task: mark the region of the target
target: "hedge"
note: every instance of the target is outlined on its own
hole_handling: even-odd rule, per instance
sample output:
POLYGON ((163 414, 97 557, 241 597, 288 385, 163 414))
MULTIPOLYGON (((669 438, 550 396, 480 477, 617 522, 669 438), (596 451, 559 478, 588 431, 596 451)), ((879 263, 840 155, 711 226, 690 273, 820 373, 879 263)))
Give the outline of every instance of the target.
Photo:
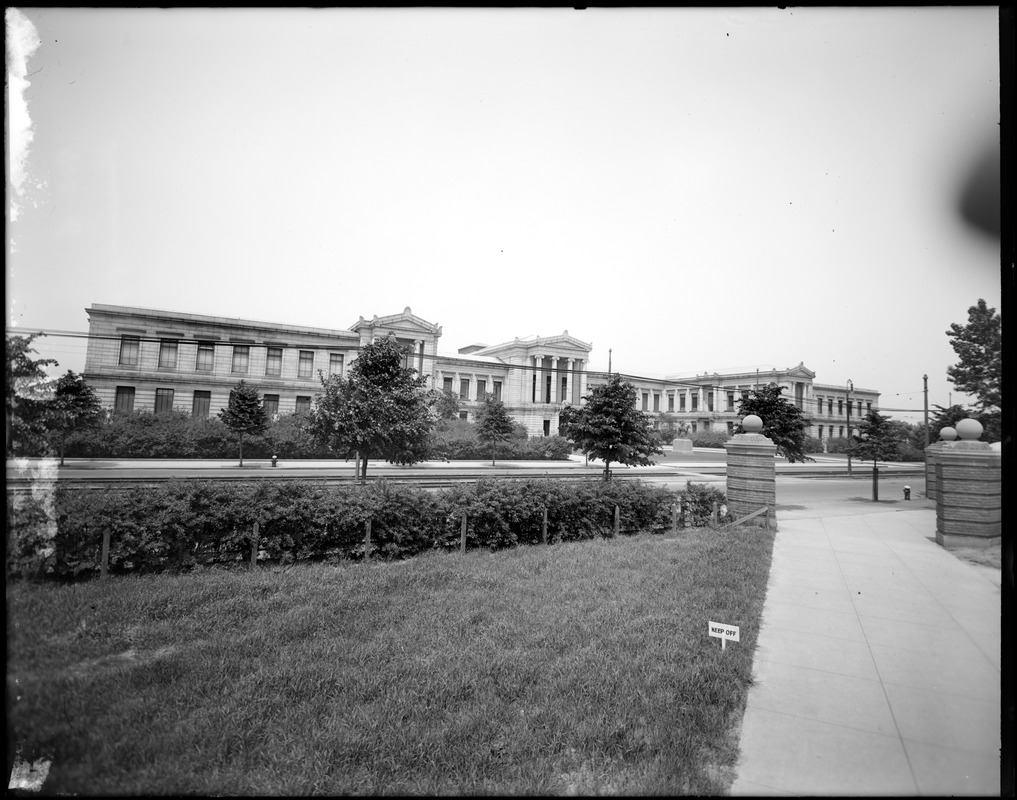
POLYGON ((690 483, 680 491, 631 482, 486 479, 433 492, 380 480, 366 485, 340 486, 292 482, 237 483, 190 480, 112 492, 58 487, 49 498, 25 494, 8 496, 8 577, 86 578, 99 573, 103 530, 110 530, 109 574, 145 573, 240 564, 249 559, 253 524, 259 522, 259 562, 279 564, 364 558, 366 520, 371 519, 372 554, 385 559, 406 559, 427 550, 459 548, 462 513, 467 513, 467 547, 497 549, 542 542, 543 511, 547 509, 549 543, 613 536, 615 505, 619 507, 622 533, 670 528, 674 505, 682 502, 681 527, 701 526, 710 522, 714 502, 721 508, 720 521, 727 520, 724 493, 715 487, 690 483))

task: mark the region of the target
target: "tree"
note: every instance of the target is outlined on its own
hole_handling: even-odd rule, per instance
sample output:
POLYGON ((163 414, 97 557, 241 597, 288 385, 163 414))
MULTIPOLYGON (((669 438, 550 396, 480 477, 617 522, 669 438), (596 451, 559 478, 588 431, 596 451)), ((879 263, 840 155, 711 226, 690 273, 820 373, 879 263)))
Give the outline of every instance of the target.
POLYGON ((30 357, 37 352, 31 345, 37 335, 21 336, 8 336, 6 338, 6 392, 5 407, 7 428, 6 437, 6 454, 8 458, 14 456, 16 443, 19 452, 29 453, 44 448, 45 420, 49 377, 44 367, 59 365, 55 359, 34 359, 30 357))
MULTIPOLYGON (((790 463, 815 461, 805 453, 808 436, 808 425, 802 411, 782 395, 784 388, 773 382, 759 389, 753 389, 740 401, 739 414, 743 417, 752 414, 759 416, 763 423, 762 434, 773 441, 777 447, 777 453, 785 457, 790 463)), ((744 433, 740 425, 734 433, 744 433)))
POLYGON ((66 438, 71 433, 98 425, 104 417, 102 406, 94 390, 88 385, 83 377, 69 370, 66 374, 60 377, 57 381, 53 397, 46 410, 47 424, 51 435, 56 439, 60 458, 60 465, 64 466, 64 455, 66 438))
POLYGON ((497 445, 513 437, 515 430, 515 425, 506 411, 503 403, 488 395, 484 404, 477 414, 477 435, 480 441, 491 446, 492 466, 494 466, 497 445))
POLYGON ((882 461, 898 461, 908 435, 900 422, 884 416, 873 410, 867 413, 858 424, 859 434, 853 437, 854 443, 851 448, 852 455, 863 460, 882 461))
POLYGON ((430 430, 434 421, 428 405, 428 394, 424 389, 424 379, 416 376, 416 369, 403 367, 405 356, 404 348, 391 335, 385 339, 365 345, 349 370, 348 377, 333 375, 327 378, 319 374, 322 387, 310 416, 309 429, 316 439, 340 456, 357 455, 360 480, 366 481, 368 459, 377 456, 394 463, 414 463, 426 457, 430 430))
POLYGON ((983 434, 982 438, 988 441, 1001 441, 1002 437, 1001 425, 1002 421, 1002 414, 1000 410, 982 411, 973 410, 961 405, 955 404, 947 408, 937 405, 933 406, 937 410, 930 424, 930 439, 934 441, 943 427, 956 427, 957 422, 963 419, 972 418, 977 419, 983 426, 983 434))
POLYGON ((958 364, 947 368, 947 377, 959 391, 976 397, 979 410, 985 413, 1001 407, 1001 375, 1002 371, 1001 318, 994 308, 988 308, 984 300, 979 298, 977 305, 968 308, 968 325, 952 324, 946 334, 952 340, 951 345, 959 358, 958 364))
POLYGON ((239 465, 243 467, 243 438, 245 434, 254 435, 261 435, 268 426, 268 418, 261 400, 256 388, 248 385, 242 380, 230 392, 228 406, 220 410, 219 417, 226 426, 239 435, 239 465))
POLYGON ((442 420, 450 420, 459 418, 460 406, 459 396, 447 389, 442 391, 433 393, 432 407, 437 417, 442 420))
POLYGON ((568 406, 561 411, 559 432, 587 455, 602 459, 605 463, 604 481, 610 480, 610 465, 614 462, 629 465, 652 465, 651 455, 664 453, 658 443, 649 416, 636 409, 636 388, 630 383, 621 381, 621 377, 615 374, 607 385, 595 387, 585 399, 586 403, 581 407, 568 406))

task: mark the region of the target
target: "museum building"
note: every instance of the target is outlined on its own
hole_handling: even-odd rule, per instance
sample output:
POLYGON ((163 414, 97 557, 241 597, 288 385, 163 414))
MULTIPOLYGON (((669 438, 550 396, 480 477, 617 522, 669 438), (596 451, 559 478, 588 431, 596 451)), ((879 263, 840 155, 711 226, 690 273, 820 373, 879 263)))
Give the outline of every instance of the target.
MULTIPOLYGON (((88 308, 89 332, 84 376, 103 404, 120 411, 148 410, 157 413, 180 410, 198 417, 214 416, 227 405, 230 391, 241 379, 256 387, 270 416, 310 411, 315 394, 321 390, 319 375, 344 374, 363 345, 391 335, 406 348, 406 364, 427 378, 428 388, 450 391, 460 397, 460 417, 471 420, 488 394, 502 401, 510 415, 535 436, 557 433, 560 410, 566 405, 578 405, 591 388, 608 382, 608 373, 588 371, 592 345, 565 332, 556 336, 519 338, 496 345, 471 344, 452 354, 438 351, 442 328, 413 314, 409 306, 400 314, 359 320, 347 329, 330 329, 94 303, 88 308)), ((808 416, 814 437, 844 436, 849 412, 852 429, 865 412, 878 407, 878 391, 814 383, 815 373, 800 365, 789 369, 655 378, 622 376, 636 387, 638 408, 656 416, 669 413, 695 430, 733 431, 738 422, 737 401, 752 388, 774 382, 786 387, 786 395, 808 416)))

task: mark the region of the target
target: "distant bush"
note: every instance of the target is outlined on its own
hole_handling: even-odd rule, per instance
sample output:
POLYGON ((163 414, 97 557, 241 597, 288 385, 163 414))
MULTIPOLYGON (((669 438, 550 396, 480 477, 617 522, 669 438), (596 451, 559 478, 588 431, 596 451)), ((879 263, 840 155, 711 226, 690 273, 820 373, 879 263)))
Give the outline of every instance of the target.
POLYGON ((823 440, 816 437, 809 436, 804 439, 803 452, 810 454, 823 453, 824 451, 823 440))
POLYGON ((541 542, 544 509, 547 513, 549 542, 574 541, 614 535, 614 506, 618 507, 622 533, 670 528, 675 504, 681 502, 680 528, 709 524, 714 503, 723 508, 725 494, 715 487, 690 483, 680 492, 635 481, 564 481, 545 479, 519 481, 486 479, 433 493, 382 481, 342 487, 291 481, 244 484, 203 480, 175 481, 163 485, 103 493, 59 486, 52 497, 52 509, 28 495, 8 496, 8 577, 47 576, 70 580, 99 572, 103 531, 111 531, 108 568, 111 574, 141 573, 240 563, 249 560, 253 525, 259 523, 259 561, 277 563, 364 558, 366 521, 370 518, 372 554, 387 559, 403 559, 431 549, 459 548, 462 513, 467 513, 467 547, 497 549, 541 542))
POLYGON ((846 453, 853 443, 852 439, 845 437, 834 437, 826 440, 827 448, 827 453, 846 453))
POLYGON ((726 432, 712 430, 710 431, 698 431, 691 434, 692 441, 694 447, 715 448, 724 448, 725 444, 730 438, 726 432))

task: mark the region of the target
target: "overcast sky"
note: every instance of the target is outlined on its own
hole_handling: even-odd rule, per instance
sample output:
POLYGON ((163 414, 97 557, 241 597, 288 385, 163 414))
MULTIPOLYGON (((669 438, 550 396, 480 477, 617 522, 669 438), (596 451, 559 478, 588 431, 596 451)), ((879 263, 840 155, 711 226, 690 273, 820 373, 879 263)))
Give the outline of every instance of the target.
MULTIPOLYGON (((160 10, 8 9, 8 46, 25 57, 9 62, 11 153, 8 175, 7 325, 27 330, 87 331, 86 307, 97 302, 334 328, 404 310, 443 325, 442 350, 564 331, 593 344, 591 368, 616 370, 646 376, 805 364, 820 382, 876 389, 885 409, 922 409, 922 373, 929 374, 930 405, 966 401, 945 378, 956 357, 944 332, 981 298, 999 309, 999 238, 965 221, 958 208, 971 176, 987 163, 998 172, 999 110, 998 8, 887 9, 401 10, 160 10)), ((59 371, 84 369, 85 340, 52 336, 36 341, 41 355, 59 358, 59 371)), ((920 420, 921 413, 890 412, 899 419, 920 420)))

